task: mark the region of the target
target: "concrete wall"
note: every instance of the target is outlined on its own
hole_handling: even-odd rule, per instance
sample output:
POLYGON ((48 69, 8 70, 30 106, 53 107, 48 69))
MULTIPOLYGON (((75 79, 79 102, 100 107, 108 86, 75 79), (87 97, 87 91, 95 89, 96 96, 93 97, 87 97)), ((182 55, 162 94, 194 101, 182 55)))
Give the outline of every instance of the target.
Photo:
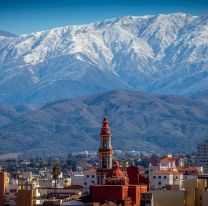
POLYGON ((25 205, 29 206, 33 206, 33 191, 31 190, 26 190, 22 189, 24 190, 19 190, 17 194, 16 203, 17 203, 16 206, 21 206, 25 205))
POLYGON ((166 190, 166 191, 159 190, 157 191, 152 191, 153 197, 153 202, 152 206, 184 206, 184 200, 185 192, 181 191, 170 191, 166 190))
POLYGON ((207 206, 208 204, 208 191, 203 191, 202 194, 202 206, 207 206))
POLYGON ((72 185, 82 185, 83 187, 84 183, 84 175, 82 174, 76 175, 78 174, 72 176, 71 175, 72 185))

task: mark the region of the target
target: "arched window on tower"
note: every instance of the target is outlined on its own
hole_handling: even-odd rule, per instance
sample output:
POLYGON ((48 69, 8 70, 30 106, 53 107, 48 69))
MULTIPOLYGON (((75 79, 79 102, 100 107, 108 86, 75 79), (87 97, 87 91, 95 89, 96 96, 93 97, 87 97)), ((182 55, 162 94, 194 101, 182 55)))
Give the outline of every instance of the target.
POLYGON ((105 155, 103 158, 102 164, 102 168, 107 168, 107 157, 105 155))
POLYGON ((107 149, 108 148, 107 144, 107 140, 105 138, 103 141, 103 148, 107 149))

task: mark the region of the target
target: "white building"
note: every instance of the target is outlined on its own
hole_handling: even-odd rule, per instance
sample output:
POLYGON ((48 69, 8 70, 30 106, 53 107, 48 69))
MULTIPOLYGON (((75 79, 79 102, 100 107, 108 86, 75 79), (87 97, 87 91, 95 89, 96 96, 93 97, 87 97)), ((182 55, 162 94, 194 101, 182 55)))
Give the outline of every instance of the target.
POLYGON ((197 179, 199 175, 203 173, 203 168, 201 167, 185 166, 180 166, 182 167, 177 167, 177 172, 183 173, 184 180, 188 180, 189 178, 189 180, 193 179, 191 180, 197 179))
POLYGON ((167 156, 161 159, 159 165, 159 170, 172 170, 177 168, 175 167, 184 166, 184 159, 179 157, 175 157, 172 155, 167 155, 167 156))
POLYGON ((84 184, 84 176, 83 172, 74 172, 71 176, 71 184, 74 185, 79 185, 83 186, 84 184))
POLYGON ((172 171, 158 170, 160 171, 155 171, 150 173, 149 175, 150 183, 150 188, 153 189, 161 189, 165 187, 167 185, 178 185, 180 189, 181 188, 183 181, 183 174, 178 172, 172 171))
POLYGON ((159 189, 163 188, 167 185, 178 185, 180 189, 181 188, 183 181, 189 179, 197 179, 199 174, 203 173, 200 167, 186 166, 184 166, 184 158, 172 156, 173 155, 167 155, 167 156, 161 159, 158 163, 153 165, 154 166, 153 168, 150 164, 149 170, 150 188, 153 189, 159 189))
POLYGON ((84 193, 89 193, 90 186, 94 184, 96 184, 97 177, 96 174, 96 170, 94 169, 88 169, 90 170, 86 170, 82 172, 76 172, 72 174, 71 179, 71 184, 74 185, 80 185, 84 187, 83 190, 84 193))
POLYGON ((97 177, 96 174, 96 169, 91 169, 83 171, 84 177, 84 191, 85 193, 89 193, 90 187, 92 185, 96 184, 97 177))

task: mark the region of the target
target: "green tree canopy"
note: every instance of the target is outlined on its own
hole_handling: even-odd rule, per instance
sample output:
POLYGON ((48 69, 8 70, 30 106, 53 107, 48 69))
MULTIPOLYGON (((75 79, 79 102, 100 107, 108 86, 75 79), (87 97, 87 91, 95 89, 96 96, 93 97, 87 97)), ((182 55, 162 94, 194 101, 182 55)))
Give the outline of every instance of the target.
POLYGON ((53 167, 52 171, 53 179, 56 180, 58 179, 58 177, 61 173, 61 169, 59 165, 57 164, 56 163, 53 167))

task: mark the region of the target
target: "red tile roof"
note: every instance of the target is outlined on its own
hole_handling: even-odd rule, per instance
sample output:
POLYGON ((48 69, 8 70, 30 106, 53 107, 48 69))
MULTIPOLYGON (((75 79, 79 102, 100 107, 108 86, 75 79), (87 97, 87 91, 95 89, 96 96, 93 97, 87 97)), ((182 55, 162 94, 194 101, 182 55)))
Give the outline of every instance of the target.
POLYGON ((169 171, 165 170, 158 170, 160 171, 156 171, 149 173, 152 174, 164 174, 171 175, 169 174, 176 175, 182 175, 182 173, 174 171, 171 171, 167 170, 169 171))
POLYGON ((96 169, 91 169, 87 170, 82 171, 85 173, 96 173, 96 169))

